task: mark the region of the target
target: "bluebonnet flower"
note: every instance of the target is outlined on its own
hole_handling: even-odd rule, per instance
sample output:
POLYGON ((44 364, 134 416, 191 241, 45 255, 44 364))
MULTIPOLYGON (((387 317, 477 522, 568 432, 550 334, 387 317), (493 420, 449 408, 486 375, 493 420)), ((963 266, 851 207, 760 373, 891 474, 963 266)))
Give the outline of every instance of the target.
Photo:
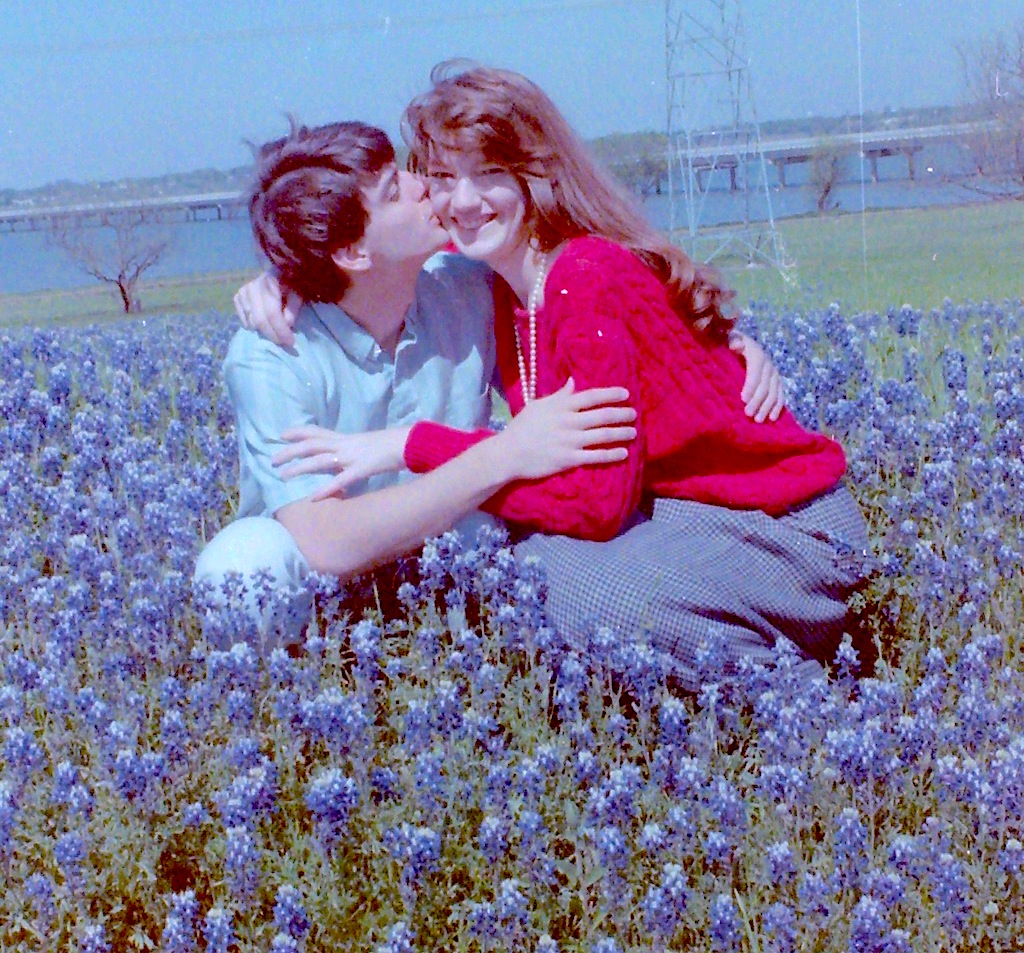
POLYGON ((559 663, 555 692, 555 701, 560 719, 567 724, 575 721, 578 715, 581 697, 587 685, 587 667, 576 654, 566 654, 559 663))
POLYGON ((923 851, 920 839, 912 835, 896 834, 889 843, 888 864, 898 871, 918 877, 922 871, 921 864, 923 857, 923 851))
POLYGON ((911 936, 907 931, 900 928, 897 928, 890 931, 885 938, 882 948, 883 953, 913 953, 914 947, 911 942, 911 936))
POLYGON ((480 938, 484 943, 485 947, 496 941, 499 937, 499 931, 498 920, 494 905, 490 902, 469 901, 466 906, 466 918, 470 935, 480 938))
POLYGON ((887 912, 893 910, 903 899, 905 895, 905 885, 902 877, 896 870, 887 869, 883 870, 869 870, 861 877, 862 889, 872 897, 880 902, 883 910, 887 912))
POLYGON ((942 923, 951 933, 958 934, 966 927, 972 910, 972 892, 970 883, 965 873, 963 863, 948 852, 943 852, 935 859, 930 872, 931 892, 942 923))
POLYGON ((429 827, 422 826, 418 827, 404 822, 398 827, 385 830, 383 839, 384 845, 393 858, 402 862, 401 883, 403 890, 408 894, 417 889, 424 875, 437 869, 441 851, 441 839, 439 834, 429 827))
POLYGON ((375 949, 375 953, 413 953, 413 945, 415 934, 409 927, 405 921, 399 921, 392 926, 388 932, 388 939, 384 944, 378 945, 375 949))
POLYGON ((218 906, 210 909, 205 916, 202 925, 202 932, 208 953, 228 953, 229 949, 235 944, 236 940, 230 911, 218 906))
POLYGON ((640 904, 646 929, 657 937, 667 940, 673 936, 685 911, 688 898, 685 875, 681 866, 672 863, 664 864, 660 883, 649 888, 640 904))
POLYGON ((351 814, 359 805, 360 797, 358 786, 339 769, 325 769, 313 778, 306 789, 305 802, 313 817, 314 827, 326 851, 330 852, 338 840, 345 834, 351 814))
POLYGON ((495 912, 499 920, 503 935, 508 939, 521 937, 528 923, 529 911, 528 899, 522 890, 519 882, 513 878, 505 878, 499 885, 494 904, 495 912))
POLYGON ((799 806, 807 803, 812 791, 812 783, 805 767, 798 764, 768 764, 761 767, 756 783, 757 790, 761 796, 772 802, 784 805, 799 806))
POLYGON ((845 808, 835 821, 834 842, 834 859, 836 871, 842 878, 844 883, 852 883, 868 858, 868 833, 857 811, 853 808, 845 808))
POLYGON ((619 711, 612 711, 606 716, 604 727, 604 732, 608 740, 613 746, 618 747, 625 744, 628 735, 629 723, 625 716, 619 711))
POLYGON ((709 908, 712 948, 717 951, 731 951, 738 950, 741 937, 741 929, 738 912, 731 894, 719 893, 713 896, 709 908))
POLYGON ((487 768, 483 795, 483 806, 492 813, 502 813, 507 807, 512 788, 512 773, 508 764, 502 761, 498 761, 487 768))
POLYGON ((613 768, 599 786, 593 791, 588 799, 587 810, 593 824, 605 823, 618 824, 627 823, 633 820, 637 813, 637 799, 642 783, 640 771, 635 765, 627 764, 613 768))
POLYGON ((188 747, 189 737, 189 731, 182 713, 179 709, 174 708, 165 712, 161 718, 160 727, 161 740, 167 757, 173 761, 183 760, 188 747))
POLYGON ((81 831, 74 830, 66 832, 59 837, 54 848, 54 857, 65 876, 70 882, 77 884, 82 876, 81 867, 88 855, 88 843, 81 831))
POLYGON ((98 923, 90 923, 83 928, 80 942, 79 953, 111 953, 111 944, 107 937, 105 925, 98 923))
POLYGON ((285 933, 278 933, 273 938, 270 945, 270 953, 301 953, 300 941, 293 937, 285 933))
POLYGON ((799 908, 802 915, 808 917, 824 917, 829 914, 836 892, 836 884, 827 880, 815 871, 808 871, 803 875, 798 885, 797 894, 799 902, 799 908))
POLYGON ((186 828, 193 827, 200 827, 210 820, 210 816, 205 806, 200 802, 193 802, 185 805, 182 811, 182 822, 186 828))
POLYGON ((792 953, 796 948, 797 918, 793 909, 784 903, 780 902, 774 902, 766 908, 762 916, 762 929, 766 941, 765 948, 766 953, 792 953))
POLYGON ((792 848, 787 841, 777 841, 770 844, 767 849, 765 855, 768 865, 768 877, 770 883, 785 886, 789 884, 795 879, 796 873, 792 848))
POLYGON ((729 862, 732 856, 733 844, 731 840, 724 832, 718 830, 708 831, 702 842, 702 845, 707 862, 711 864, 724 864, 729 862))
POLYGON ((594 832, 594 841, 601 865, 611 871, 621 871, 627 864, 630 858, 629 845, 620 828, 614 824, 605 824, 594 832))
POLYGON ((224 868, 229 888, 236 901, 245 906, 253 899, 260 880, 260 871, 261 853, 251 832, 244 826, 227 827, 225 834, 225 845, 224 868))
POLYGON ((5 741, 1 750, 8 772, 22 784, 32 774, 45 763, 46 758, 45 753, 32 734, 20 726, 14 726, 7 729, 5 741))
POLYGON ((667 696, 661 703, 658 710, 658 720, 661 742, 666 745, 673 745, 683 749, 688 742, 689 722, 689 712, 683 701, 674 696, 667 696))
POLYGON ((355 694, 348 694, 338 688, 327 688, 310 701, 301 703, 300 708, 302 727, 315 738, 324 740, 341 754, 361 751, 365 744, 365 735, 369 722, 364 700, 355 694))
POLYGON ((219 810, 225 827, 233 827, 253 824, 261 814, 270 812, 274 809, 278 792, 277 771, 276 765, 265 759, 262 763, 250 768, 233 779, 227 789, 214 795, 213 799, 219 810))
POLYGON ((690 756, 682 756, 676 759, 673 784, 675 796, 683 800, 701 800, 705 786, 708 782, 708 767, 706 762, 699 758, 690 756))
POLYGON ((229 721, 234 725, 243 727, 250 725, 254 717, 253 696, 249 691, 239 688, 231 690, 226 697, 226 710, 229 721))
POLYGON ((712 780, 708 786, 706 795, 708 806, 716 820, 724 830, 740 832, 745 831, 747 823, 745 802, 734 784, 724 777, 720 776, 712 780))
POLYGON ((858 901, 851 914, 850 935, 850 953, 871 953, 883 949, 885 939, 891 927, 881 903, 872 896, 863 896, 858 901))
POLYGON ((1009 838, 998 853, 998 860, 1000 865, 1005 872, 1019 879, 1024 869, 1024 846, 1018 838, 1009 838))
POLYGON ((458 730, 461 724, 463 707, 460 703, 460 689, 458 685, 447 679, 441 679, 438 683, 431 700, 430 711, 432 725, 434 730, 443 736, 450 736, 458 730))
POLYGON ((414 784, 417 801, 424 811, 432 812, 441 808, 448 794, 446 783, 447 776, 445 755, 441 749, 434 749, 418 754, 414 764, 414 784))
POLYGON ((366 681, 371 682, 376 679, 379 673, 378 661, 381 653, 381 640, 382 632, 379 626, 369 620, 363 619, 350 629, 349 636, 351 647, 356 659, 356 674, 366 681))
POLYGON ((17 723, 24 717, 25 709, 25 695, 23 690, 15 685, 5 684, 0 687, 0 717, 4 718, 9 726, 17 723))
POLYGON ((195 948, 195 921, 198 911, 198 905, 194 891, 190 890, 184 892, 169 895, 169 908, 161 938, 163 953, 191 953, 195 948))
POLYGON ((397 773, 393 769, 381 767, 373 767, 370 773, 370 780, 373 790, 373 798, 376 803, 388 800, 399 800, 401 796, 400 779, 397 773))
POLYGON ((262 754, 259 739, 252 736, 235 737, 225 752, 225 761, 236 770, 243 771, 262 767, 268 772, 276 775, 276 766, 262 754))
POLYGON ((583 749, 576 752, 574 764, 577 783, 583 787, 595 781, 599 775, 600 769, 600 763, 596 756, 593 752, 587 749, 583 749))
MULTIPOLYGON (((420 626, 416 629, 415 638, 415 645, 427 667, 431 668, 437 665, 440 657, 440 634, 437 629, 431 626, 420 626)), ((400 587, 399 593, 406 586, 411 585, 407 583, 400 587)))
POLYGON ((501 818, 491 815, 484 817, 478 829, 476 841, 478 848, 484 856, 486 863, 493 867, 505 854, 508 848, 508 823, 501 818))
MULTIPOLYGON (((547 778, 549 772, 546 767, 542 767, 541 759, 524 757, 517 766, 515 772, 515 788, 521 798, 527 803, 539 803, 546 788, 547 778)), ((508 791, 504 793, 507 800, 508 791)))
POLYGON ((274 907, 274 924, 278 931, 298 939, 303 938, 309 930, 310 922, 307 916, 300 892, 293 885, 285 884, 278 889, 274 907))
POLYGON ((623 953, 622 949, 618 942, 613 938, 609 937, 602 937, 595 942, 591 947, 591 953, 623 953))
POLYGON ((35 916, 40 925, 40 932, 48 932, 56 910, 54 902, 54 885, 50 877, 41 873, 35 873, 26 878, 24 886, 25 894, 31 902, 35 916))
POLYGON ((131 750, 123 749, 116 752, 114 759, 115 789, 129 801, 142 801, 154 790, 153 786, 164 780, 164 771, 165 765, 162 756, 154 752, 145 752, 140 755, 131 750))
POLYGON ((639 847, 646 852, 654 854, 661 850, 666 845, 667 839, 667 835, 664 829, 656 822, 650 822, 645 824, 641 831, 637 841, 639 847))

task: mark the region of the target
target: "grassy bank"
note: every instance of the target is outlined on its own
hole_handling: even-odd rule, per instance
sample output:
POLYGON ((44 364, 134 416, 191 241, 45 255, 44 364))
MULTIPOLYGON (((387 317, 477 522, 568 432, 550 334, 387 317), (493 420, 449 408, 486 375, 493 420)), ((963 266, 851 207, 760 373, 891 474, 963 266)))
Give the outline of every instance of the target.
MULTIPOLYGON (((987 205, 879 211, 860 215, 813 216, 781 221, 778 226, 787 256, 795 264, 786 277, 771 268, 722 265, 725 281, 737 290, 739 303, 744 306, 755 300, 767 300, 779 306, 802 308, 820 307, 834 301, 847 310, 880 310, 906 303, 926 309, 940 305, 946 297, 957 303, 1024 296, 1024 202, 1009 201, 987 205)), ((39 325, 73 325, 125 319, 114 293, 102 286, 76 290, 0 296, 0 326, 39 325)), ((229 309, 233 292, 249 273, 229 272, 195 277, 142 282, 139 293, 146 313, 186 313, 229 309)))
POLYGON ((947 296, 955 302, 1011 299, 1024 296, 1024 202, 1008 201, 984 205, 877 211, 859 215, 812 216, 782 221, 778 226, 787 255, 795 264, 787 279, 771 268, 723 267, 727 282, 736 289, 742 306, 754 299, 795 307, 816 307, 835 301, 846 310, 880 310, 908 303, 925 310, 940 305, 947 296))
MULTIPOLYGON (((18 295, 0 295, 0 326, 42 325, 79 326, 87 324, 134 320, 137 316, 125 316, 115 291, 98 284, 87 288, 45 291, 18 295)), ((230 308, 233 292, 251 275, 247 271, 233 271, 197 276, 169 278, 140 282, 139 293, 145 314, 192 313, 230 308)))

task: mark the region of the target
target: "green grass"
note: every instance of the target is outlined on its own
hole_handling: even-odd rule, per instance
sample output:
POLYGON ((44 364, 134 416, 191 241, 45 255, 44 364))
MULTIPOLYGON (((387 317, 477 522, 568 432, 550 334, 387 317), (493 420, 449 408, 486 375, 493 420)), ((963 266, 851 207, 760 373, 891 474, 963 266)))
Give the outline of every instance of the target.
MULTIPOLYGON (((1006 201, 984 205, 880 211, 854 214, 803 217, 778 222, 787 257, 795 263, 787 280, 775 269, 718 263, 727 284, 736 289, 740 306, 764 299, 776 305, 808 309, 836 302, 846 310, 880 310, 908 303, 923 310, 938 306, 948 297, 956 303, 1024 297, 1024 201, 1006 201)), ((0 326, 63 324, 74 325, 126 319, 114 292, 98 285, 91 288, 0 296, 0 326)), ((238 271, 187 278, 158 280, 139 284, 144 313, 183 313, 230 309, 232 294, 251 273, 238 271)))
POLYGON ((786 254, 794 263, 789 284, 774 268, 720 265, 726 283, 737 290, 737 302, 743 307, 753 300, 767 300, 778 306, 819 307, 834 301, 847 310, 880 310, 908 303, 923 310, 938 306, 948 297, 956 303, 1024 297, 1024 201, 1007 201, 983 205, 878 211, 859 214, 816 216, 785 220, 778 224, 786 254))
MULTIPOLYGON (((71 290, 55 290, 16 295, 0 295, 0 326, 49 325, 79 326, 87 324, 136 319, 140 315, 125 315, 116 292, 108 286, 97 286, 71 290)), ((247 271, 232 271, 199 276, 161 279, 139 282, 139 295, 143 308, 142 314, 189 313, 230 309, 232 296, 239 286, 254 274, 247 271)))

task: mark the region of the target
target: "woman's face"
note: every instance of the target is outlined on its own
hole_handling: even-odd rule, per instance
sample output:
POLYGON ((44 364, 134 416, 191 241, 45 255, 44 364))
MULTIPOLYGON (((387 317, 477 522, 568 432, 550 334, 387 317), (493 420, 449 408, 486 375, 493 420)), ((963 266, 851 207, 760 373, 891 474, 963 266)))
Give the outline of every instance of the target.
POLYGON ((524 192, 517 178, 506 169, 489 164, 478 156, 455 151, 445 151, 430 161, 427 171, 428 190, 433 209, 459 251, 469 257, 486 262, 500 272, 502 264, 511 262, 526 246, 527 237, 524 222, 527 204, 524 192))

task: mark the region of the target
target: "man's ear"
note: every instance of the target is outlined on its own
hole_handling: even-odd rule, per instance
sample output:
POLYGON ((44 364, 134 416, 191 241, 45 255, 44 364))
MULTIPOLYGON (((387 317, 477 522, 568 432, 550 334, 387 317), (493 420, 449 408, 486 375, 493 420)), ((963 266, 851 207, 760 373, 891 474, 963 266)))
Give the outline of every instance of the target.
POLYGON ((335 264, 342 270, 349 273, 365 271, 370 267, 371 263, 369 254, 361 243, 351 245, 337 249, 331 256, 335 264))

